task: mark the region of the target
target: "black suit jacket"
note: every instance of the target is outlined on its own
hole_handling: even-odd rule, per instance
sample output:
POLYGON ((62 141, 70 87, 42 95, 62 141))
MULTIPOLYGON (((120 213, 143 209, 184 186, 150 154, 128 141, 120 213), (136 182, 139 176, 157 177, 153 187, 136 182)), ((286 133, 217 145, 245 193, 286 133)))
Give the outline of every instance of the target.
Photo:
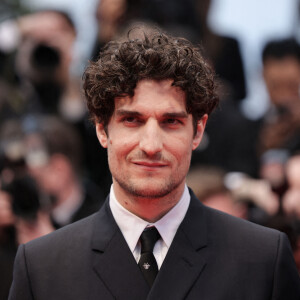
POLYGON ((42 300, 110 299, 143 300, 175 299, 227 300, 300 300, 300 283, 289 244, 284 234, 230 216, 204 206, 192 195, 189 209, 177 232, 153 286, 150 291, 112 215, 107 201, 98 213, 20 247, 15 261, 14 278, 10 293, 9 300, 19 300, 35 299, 42 300))

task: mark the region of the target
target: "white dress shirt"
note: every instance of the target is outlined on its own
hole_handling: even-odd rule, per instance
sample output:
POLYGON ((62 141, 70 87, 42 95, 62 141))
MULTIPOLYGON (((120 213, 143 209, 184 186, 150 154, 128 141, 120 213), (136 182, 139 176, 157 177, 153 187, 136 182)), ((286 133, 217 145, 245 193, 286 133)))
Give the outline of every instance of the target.
POLYGON ((156 242, 153 252, 157 262, 159 270, 161 266, 175 235, 178 228, 185 216, 190 202, 190 194, 186 185, 182 195, 178 203, 165 215, 155 223, 150 223, 138 217, 123 207, 117 200, 114 192, 113 185, 111 186, 109 203, 113 216, 123 235, 136 261, 139 262, 141 248, 139 240, 140 236, 145 228, 151 226, 155 226, 160 234, 161 238, 156 242))

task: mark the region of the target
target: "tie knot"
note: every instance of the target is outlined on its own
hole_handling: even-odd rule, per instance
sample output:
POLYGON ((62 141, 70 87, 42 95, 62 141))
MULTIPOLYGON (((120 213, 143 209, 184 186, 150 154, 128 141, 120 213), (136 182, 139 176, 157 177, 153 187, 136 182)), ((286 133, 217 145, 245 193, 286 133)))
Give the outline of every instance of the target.
POLYGON ((155 244, 160 237, 160 235, 156 228, 156 227, 152 226, 154 227, 149 227, 145 229, 142 233, 140 237, 141 247, 141 253, 150 252, 152 253, 155 244))

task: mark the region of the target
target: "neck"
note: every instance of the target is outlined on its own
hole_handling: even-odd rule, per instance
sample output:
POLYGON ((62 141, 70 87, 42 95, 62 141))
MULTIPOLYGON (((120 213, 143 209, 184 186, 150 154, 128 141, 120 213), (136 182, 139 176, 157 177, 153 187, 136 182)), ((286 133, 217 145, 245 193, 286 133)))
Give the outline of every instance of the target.
POLYGON ((174 207, 179 201, 184 191, 185 181, 179 186, 168 194, 162 197, 151 197, 141 197, 134 195, 128 193, 121 188, 118 184, 114 182, 114 191, 117 201, 126 209, 137 216, 146 221, 150 223, 154 223, 160 219, 174 207))

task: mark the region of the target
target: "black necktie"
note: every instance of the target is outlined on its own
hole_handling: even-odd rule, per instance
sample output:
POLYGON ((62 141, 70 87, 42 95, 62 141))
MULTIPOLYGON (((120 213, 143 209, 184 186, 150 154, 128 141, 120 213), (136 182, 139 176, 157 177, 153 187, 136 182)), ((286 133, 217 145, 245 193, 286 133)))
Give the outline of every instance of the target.
POLYGON ((141 256, 139 261, 138 264, 146 280, 150 287, 151 287, 155 279, 158 272, 158 268, 156 260, 153 254, 153 249, 155 244, 160 237, 159 233, 155 227, 150 227, 145 229, 141 235, 140 239, 141 245, 141 256))

